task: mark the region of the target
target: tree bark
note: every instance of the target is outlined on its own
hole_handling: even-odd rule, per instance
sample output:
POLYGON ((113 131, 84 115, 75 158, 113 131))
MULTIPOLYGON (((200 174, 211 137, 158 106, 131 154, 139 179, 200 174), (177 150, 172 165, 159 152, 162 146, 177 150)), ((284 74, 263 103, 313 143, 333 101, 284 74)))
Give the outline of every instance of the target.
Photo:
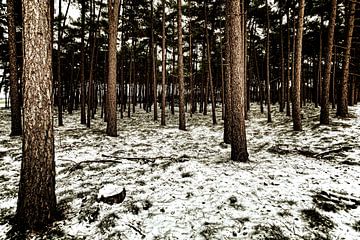
POLYGON ((293 120, 293 127, 294 131, 302 131, 301 116, 301 79, 302 71, 301 67, 302 63, 302 50, 303 28, 304 12, 305 4, 305 0, 300 0, 299 5, 299 10, 298 23, 296 39, 296 51, 295 68, 296 76, 294 80, 293 93, 293 97, 292 101, 293 105, 293 112, 292 116, 293 120))
POLYGON ((165 25, 166 19, 165 4, 165 0, 162 0, 162 47, 162 95, 161 114, 161 125, 164 126, 166 125, 165 113, 166 107, 166 88, 167 90, 166 81, 166 30, 165 25))
POLYGON ((282 112, 284 111, 285 103, 285 67, 284 52, 284 48, 283 29, 283 18, 282 9, 283 5, 281 0, 280 2, 280 9, 279 7, 280 15, 280 42, 281 60, 281 85, 280 96, 279 111, 282 112))
POLYGON ((178 69, 179 89, 179 129, 182 130, 186 130, 185 113, 184 104, 185 106, 185 93, 184 78, 183 51, 183 43, 182 36, 183 38, 182 31, 182 5, 181 0, 177 0, 178 6, 178 69))
POLYGON ((231 80, 231 92, 232 120, 231 152, 231 159, 235 161, 246 162, 248 161, 248 157, 245 126, 245 110, 244 106, 245 102, 245 98, 244 94, 245 84, 244 54, 244 46, 243 37, 244 31, 242 23, 242 16, 244 9, 240 8, 240 0, 229 0, 230 26, 230 58, 231 80))
POLYGON ((24 64, 23 78, 24 84, 24 125, 23 144, 22 148, 23 156, 21 167, 19 190, 16 217, 18 223, 22 228, 34 230, 42 228, 54 220, 56 209, 55 182, 54 139, 53 125, 52 78, 52 43, 50 7, 50 0, 46 0, 36 3, 32 1, 24 1, 22 6, 23 10, 23 32, 24 54, 23 58, 24 64))
POLYGON ((229 43, 230 33, 230 2, 231 1, 227 0, 225 9, 226 13, 225 37, 225 71, 224 77, 225 95, 225 109, 224 130, 224 142, 228 144, 232 143, 231 142, 231 135, 232 117, 231 110, 232 112, 231 101, 231 85, 230 52, 230 47, 229 43))
POLYGON ((81 3, 81 53, 80 74, 80 90, 81 120, 81 124, 86 124, 85 100, 86 96, 85 79, 85 11, 86 13, 85 4, 85 0, 82 0, 81 3))
POLYGON ((109 53, 108 57, 109 65, 108 73, 107 106, 107 129, 106 131, 108 136, 117 136, 117 126, 116 105, 116 87, 117 71, 116 73, 117 67, 117 59, 116 55, 117 51, 116 46, 117 38, 118 16, 119 14, 120 0, 108 0, 109 27, 109 53))
POLYGON ((206 38, 207 54, 207 58, 208 78, 208 82, 210 89, 210 95, 212 106, 212 121, 214 125, 217 124, 216 115, 216 111, 215 92, 213 81, 212 73, 211 54, 211 49, 210 45, 209 34, 207 26, 207 20, 208 16, 207 7, 207 1, 205 1, 205 34, 206 38))
POLYGON ((59 4, 58 9, 59 12, 58 17, 58 40, 57 59, 57 85, 58 89, 57 93, 58 101, 58 126, 63 126, 63 106, 62 101, 63 99, 62 94, 63 96, 62 90, 61 71, 61 27, 62 9, 61 11, 62 0, 59 0, 59 4))
POLYGON ((153 88, 153 93, 154 113, 154 121, 157 121, 158 119, 157 106, 157 88, 156 69, 156 60, 157 56, 156 51, 156 45, 154 37, 154 16, 153 12, 154 12, 153 6, 154 4, 154 0, 152 0, 151 3, 151 47, 150 45, 151 53, 151 64, 153 88))
POLYGON ((270 123, 272 122, 271 115, 271 100, 270 81, 270 31, 270 24, 269 13, 268 0, 266 0, 266 11, 267 21, 267 25, 266 32, 267 30, 266 51, 266 81, 267 105, 267 115, 268 119, 267 122, 270 123))
POLYGON ((19 88, 17 72, 17 65, 16 42, 16 31, 14 9, 14 0, 8 0, 7 3, 8 32, 9 57, 10 77, 10 91, 11 113, 11 131, 10 136, 19 136, 22 134, 21 115, 21 105, 19 93, 19 88))
POLYGON ((334 34, 336 18, 337 4, 337 0, 332 0, 331 3, 331 7, 332 7, 330 20, 328 30, 328 37, 327 48, 326 59, 325 78, 322 85, 323 89, 322 88, 321 105, 320 120, 320 124, 324 124, 328 125, 330 121, 329 118, 329 98, 330 84, 332 61, 333 50, 334 34))
POLYGON ((343 63, 343 69, 341 81, 340 86, 338 103, 337 108, 337 116, 342 117, 347 117, 348 115, 348 86, 349 72, 350 60, 350 56, 352 41, 354 26, 355 17, 356 5, 357 2, 354 0, 350 0, 349 3, 350 6, 348 19, 347 22, 347 33, 345 47, 343 63))
POLYGON ((290 93, 291 74, 291 67, 290 69, 291 61, 291 47, 290 28, 290 11, 288 8, 287 17, 287 48, 288 52, 287 57, 287 74, 286 93, 286 115, 288 116, 292 115, 289 113, 291 112, 290 107, 291 100, 290 99, 291 91, 290 93))

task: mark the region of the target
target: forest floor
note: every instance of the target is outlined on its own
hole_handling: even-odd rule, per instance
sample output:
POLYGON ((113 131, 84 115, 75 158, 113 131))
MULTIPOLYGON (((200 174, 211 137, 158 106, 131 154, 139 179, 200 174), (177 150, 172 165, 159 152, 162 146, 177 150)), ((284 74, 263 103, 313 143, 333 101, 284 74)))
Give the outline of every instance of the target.
MULTIPOLYGON (((252 105, 247 124, 247 138, 250 163, 234 162, 230 160, 230 146, 223 143, 223 130, 222 121, 212 126, 211 117, 198 114, 191 116, 187 115, 187 131, 178 131, 177 116, 168 116, 167 126, 161 128, 159 122, 152 121, 153 115, 140 110, 130 118, 118 119, 118 138, 105 136, 106 124, 97 116, 92 122, 92 128, 88 129, 81 125, 78 114, 64 116, 64 127, 55 127, 56 141, 56 191, 59 209, 63 212, 63 219, 56 222, 41 234, 31 235, 31 239, 241 239, 360 239, 360 106, 350 108, 351 117, 347 119, 332 118, 330 126, 319 126, 319 109, 309 106, 303 107, 303 132, 292 132, 292 120, 273 107, 273 123, 267 123, 266 115, 260 113, 258 105, 252 105), (121 204, 108 204, 97 200, 102 195, 107 196, 121 192, 126 188, 126 198, 121 204)), ((10 130, 10 110, 0 108, 0 240, 20 237, 11 232, 11 218, 15 215, 21 159, 21 137, 8 137, 10 130)))

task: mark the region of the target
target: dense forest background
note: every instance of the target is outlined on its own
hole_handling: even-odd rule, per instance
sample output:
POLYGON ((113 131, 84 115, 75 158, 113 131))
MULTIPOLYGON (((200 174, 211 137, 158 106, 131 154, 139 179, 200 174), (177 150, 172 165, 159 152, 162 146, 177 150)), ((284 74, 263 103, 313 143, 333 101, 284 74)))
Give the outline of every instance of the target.
MULTIPOLYGON (((89 106, 88 116, 98 110, 103 112, 106 89, 108 47, 108 27, 107 2, 93 0, 84 2, 74 1, 67 1, 52 3, 54 8, 53 31, 53 51, 54 101, 64 110, 71 112, 75 109, 83 109, 82 122, 85 123, 85 107, 89 106), (84 13, 84 23, 80 20, 84 13), (84 99, 80 100, 83 91, 84 99), (63 11, 58 11, 60 5, 63 11), (83 47, 81 39, 85 42, 83 47)), ((270 1, 268 5, 263 1, 251 1, 246 3, 246 68, 247 102, 260 102, 261 107, 266 98, 272 104, 278 103, 281 111, 285 110, 290 116, 291 80, 298 74, 294 72, 294 49, 298 1, 270 1)), ((139 104, 145 111, 150 111, 155 102, 154 96, 160 103, 162 70, 161 65, 162 33, 162 15, 163 7, 161 1, 122 1, 118 26, 117 57, 117 98, 122 118, 125 112, 129 117, 135 108, 130 107, 139 104)), ((194 0, 183 3, 184 64, 186 105, 191 113, 200 112, 207 114, 207 106, 212 101, 221 102, 224 97, 225 21, 225 1, 198 1, 194 0)), ((321 103, 322 89, 325 74, 328 31, 328 27, 332 9, 330 1, 320 0, 306 3, 304 23, 301 86, 301 105, 312 103, 317 106, 321 103)), ((348 26, 348 19, 351 14, 351 1, 337 1, 337 8, 333 55, 333 61, 329 86, 329 100, 334 108, 339 98, 339 90, 343 82, 342 78, 348 26)), ((166 1, 165 7, 166 67, 165 73, 167 86, 166 99, 174 114, 174 105, 178 100, 177 63, 177 5, 175 1, 166 1)), ((358 101, 359 91, 359 11, 356 11, 352 43, 350 47, 348 91, 348 104, 352 105, 358 101)), ((0 32, 1 36, 1 65, 0 88, 9 97, 9 70, 8 34, 6 12, 6 4, 3 0, 1 4, 0 32)), ((16 49, 18 76, 20 86, 22 58, 21 31, 22 27, 21 1, 15 1, 16 49)), ((88 126, 91 118, 86 119, 88 126)))

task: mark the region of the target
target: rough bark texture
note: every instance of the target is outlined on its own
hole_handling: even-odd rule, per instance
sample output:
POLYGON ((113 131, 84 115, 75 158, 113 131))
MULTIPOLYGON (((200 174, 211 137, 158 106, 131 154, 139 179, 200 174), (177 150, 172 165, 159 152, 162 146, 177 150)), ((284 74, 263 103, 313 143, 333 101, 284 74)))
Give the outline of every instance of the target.
POLYGON ((14 10, 14 0, 8 0, 7 3, 8 30, 8 44, 9 48, 10 76, 10 91, 11 113, 11 131, 10 136, 19 136, 22 134, 21 115, 21 106, 19 96, 19 90, 17 74, 16 45, 16 32, 14 10))
POLYGON ((348 15, 347 28, 347 35, 346 39, 344 55, 343 64, 343 69, 341 81, 340 86, 338 103, 337 108, 337 116, 343 117, 347 117, 348 115, 348 83, 349 75, 350 57, 352 41, 354 26, 356 6, 356 1, 350 1, 349 6, 350 4, 349 17, 348 15))
POLYGON ((107 109, 107 135, 112 136, 117 136, 117 127, 116 106, 116 75, 117 75, 116 71, 117 67, 116 48, 117 35, 118 17, 120 4, 120 0, 111 1, 113 0, 108 0, 109 27, 109 55, 108 59, 109 63, 108 74, 107 109))
POLYGON ((301 131, 302 129, 301 118, 301 77, 302 71, 301 67, 302 57, 302 50, 303 28, 304 12, 305 4, 305 0, 300 0, 299 3, 299 10, 298 23, 296 39, 296 48, 295 69, 296 75, 294 80, 293 93, 292 101, 293 105, 293 117, 292 115, 293 121, 293 127, 294 131, 301 131))
POLYGON ((164 126, 166 125, 165 113, 166 107, 166 88, 167 90, 166 81, 166 33, 165 22, 166 18, 165 7, 165 0, 162 0, 162 11, 163 9, 162 18, 162 95, 161 114, 161 125, 164 126))
POLYGON ((230 24, 230 58, 231 80, 231 95, 232 117, 232 125, 231 148, 231 160, 244 162, 248 161, 248 157, 245 126, 245 107, 244 109, 245 99, 244 95, 245 81, 244 56, 243 39, 244 29, 242 28, 241 13, 240 2, 237 0, 229 0, 230 24))
POLYGON ((54 144, 53 124, 52 87, 52 51, 50 19, 50 1, 46 0, 40 2, 28 1, 23 1, 23 26, 24 62, 23 78, 24 84, 24 116, 23 153, 16 218, 20 227, 27 229, 35 229, 42 228, 53 220, 56 212, 55 179, 54 144))
POLYGON ((321 103, 320 120, 320 124, 329 124, 329 98, 330 82, 331 74, 333 49, 334 35, 335 26, 336 18, 337 0, 332 0, 331 3, 332 8, 330 22, 329 21, 328 34, 327 51, 326 56, 326 60, 325 77, 322 85, 323 89, 322 90, 321 103))
POLYGON ((182 9, 181 0, 178 0, 178 68, 179 88, 179 129, 182 130, 186 130, 185 115, 185 107, 184 109, 185 103, 185 95, 184 76, 184 72, 183 55, 182 26, 182 9))
POLYGON ((225 91, 224 89, 225 101, 225 109, 224 130, 224 142, 228 144, 232 143, 231 142, 231 124, 232 120, 231 111, 231 83, 230 62, 230 48, 229 43, 230 33, 229 35, 230 27, 230 16, 229 7, 230 9, 229 1, 226 1, 226 16, 225 37, 225 61, 224 65, 225 65, 224 83, 225 91))

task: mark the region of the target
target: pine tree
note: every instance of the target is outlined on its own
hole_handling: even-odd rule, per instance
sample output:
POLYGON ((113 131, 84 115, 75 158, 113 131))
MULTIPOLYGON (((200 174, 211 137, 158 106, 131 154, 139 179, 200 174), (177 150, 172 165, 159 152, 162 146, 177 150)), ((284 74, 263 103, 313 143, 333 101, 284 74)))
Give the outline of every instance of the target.
POLYGON ((15 37, 16 32, 14 10, 14 0, 7 0, 8 33, 9 56, 10 76, 10 90, 11 112, 11 131, 10 136, 19 136, 22 134, 21 115, 21 111, 18 80, 17 71, 17 64, 16 57, 17 59, 16 48, 16 35, 15 37))
POLYGON ((182 130, 186 130, 185 113, 185 94, 184 75, 183 52, 183 42, 182 37, 183 39, 182 28, 182 5, 181 0, 177 0, 178 6, 178 63, 179 93, 179 129, 182 130))
POLYGON ((337 109, 337 116, 342 117, 347 117, 348 115, 348 89, 349 75, 350 57, 352 42, 354 27, 355 16, 356 6, 357 2, 354 0, 350 0, 348 4, 349 8, 348 12, 347 25, 346 23, 347 29, 347 33, 345 41, 346 41, 345 46, 343 62, 343 67, 341 81, 340 85, 338 102, 337 109))
POLYGON ((118 19, 120 4, 120 0, 111 1, 113 0, 108 0, 109 29, 109 57, 108 61, 109 61, 108 73, 107 106, 107 135, 112 136, 117 136, 117 126, 116 105, 116 81, 117 59, 116 55, 117 51, 116 47, 117 35, 118 19))
POLYGON ((27 229, 35 229, 44 227, 54 219, 56 211, 55 180, 54 141, 53 123, 52 80, 52 42, 50 16, 50 0, 45 0, 40 2, 28 1, 23 1, 23 38, 24 54, 23 58, 24 112, 23 157, 21 167, 19 190, 16 217, 19 227, 27 229))
POLYGON ((244 9, 240 7, 240 3, 239 0, 229 0, 229 6, 230 40, 229 38, 230 50, 231 88, 232 123, 231 150, 231 159, 235 161, 246 162, 248 161, 248 157, 245 126, 245 98, 244 93, 245 83, 244 52, 244 44, 243 39, 244 29, 242 23, 242 14, 244 13, 244 9))
POLYGON ((328 36, 327 50, 326 57, 326 61, 325 78, 322 84, 323 89, 322 90, 321 106, 320 119, 320 124, 329 124, 329 98, 330 82, 331 74, 333 49, 334 35, 335 26, 336 18, 337 0, 332 0, 331 3, 332 10, 331 11, 331 15, 329 23, 328 36))
POLYGON ((302 130, 301 119, 301 79, 302 69, 301 71, 302 63, 301 65, 302 59, 302 52, 303 30, 304 11, 305 7, 305 0, 300 0, 299 5, 298 25, 297 30, 296 40, 295 69, 296 75, 294 81, 292 101, 293 106, 292 110, 293 110, 292 118, 293 116, 293 129, 296 131, 300 131, 302 130))

